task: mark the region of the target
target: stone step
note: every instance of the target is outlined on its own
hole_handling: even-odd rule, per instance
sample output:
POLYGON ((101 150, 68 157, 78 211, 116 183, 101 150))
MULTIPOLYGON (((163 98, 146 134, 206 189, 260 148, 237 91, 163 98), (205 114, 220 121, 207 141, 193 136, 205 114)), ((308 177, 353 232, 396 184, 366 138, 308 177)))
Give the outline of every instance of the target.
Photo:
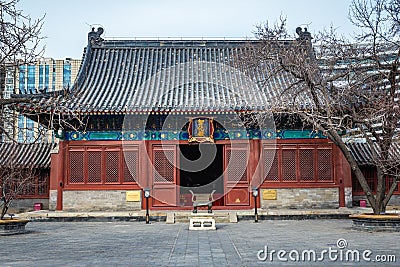
MULTIPOLYGON (((215 212, 212 214, 214 214, 213 218, 214 218, 216 223, 228 223, 230 222, 229 213, 227 212, 215 212)), ((183 222, 185 223, 190 221, 190 217, 193 216, 191 212, 175 212, 175 222, 183 222)), ((208 216, 209 214, 205 212, 200 212, 196 214, 198 215, 196 216, 200 216, 204 214, 204 216, 208 216)))

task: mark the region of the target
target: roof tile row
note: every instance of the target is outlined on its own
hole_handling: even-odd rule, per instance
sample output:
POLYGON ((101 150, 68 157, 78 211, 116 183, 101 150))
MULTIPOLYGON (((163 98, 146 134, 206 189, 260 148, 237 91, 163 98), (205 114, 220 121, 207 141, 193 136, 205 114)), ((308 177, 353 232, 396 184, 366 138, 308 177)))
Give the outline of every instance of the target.
POLYGON ((5 167, 11 166, 18 167, 28 168, 32 167, 37 168, 50 168, 50 154, 51 150, 55 148, 56 144, 42 143, 27 144, 11 143, 0 143, 0 166, 5 167))

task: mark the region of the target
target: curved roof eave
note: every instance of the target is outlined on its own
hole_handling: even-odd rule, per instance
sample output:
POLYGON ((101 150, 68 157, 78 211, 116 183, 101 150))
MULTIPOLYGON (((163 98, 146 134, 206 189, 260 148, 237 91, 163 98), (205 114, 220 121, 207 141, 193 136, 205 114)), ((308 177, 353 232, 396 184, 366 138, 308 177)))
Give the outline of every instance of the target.
POLYGON ((222 110, 229 111, 233 106, 237 110, 259 109, 270 106, 271 102, 280 93, 273 91, 280 89, 277 85, 286 83, 287 75, 276 77, 273 83, 267 83, 262 90, 257 81, 253 80, 265 78, 266 74, 262 73, 253 77, 248 76, 235 67, 237 55, 249 41, 241 40, 116 40, 105 40, 100 37, 103 32, 103 28, 98 28, 96 32, 94 28, 88 35, 88 44, 84 51, 83 60, 76 80, 71 91, 75 95, 75 99, 69 102, 70 107, 80 113, 85 112, 113 113, 122 111, 145 112, 155 110, 201 110, 205 111, 222 110))

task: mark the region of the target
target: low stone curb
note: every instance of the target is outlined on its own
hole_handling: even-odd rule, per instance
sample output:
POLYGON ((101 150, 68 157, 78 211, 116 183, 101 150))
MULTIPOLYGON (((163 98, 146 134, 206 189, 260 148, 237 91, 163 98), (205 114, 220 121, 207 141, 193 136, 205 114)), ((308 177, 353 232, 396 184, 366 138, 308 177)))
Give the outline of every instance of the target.
POLYGON ((0 235, 10 235, 21 234, 26 232, 25 228, 26 224, 31 220, 23 219, 6 219, 4 220, 0 220, 0 235))
MULTIPOLYGON (((350 213, 348 214, 301 214, 297 215, 293 214, 289 215, 259 215, 258 218, 260 220, 305 220, 326 219, 349 219, 349 217, 350 213)), ((254 220, 254 215, 246 215, 244 216, 238 216, 238 220, 254 220)))
POLYGON ((365 214, 354 214, 349 216, 353 223, 352 228, 358 230, 373 232, 387 231, 390 232, 400 232, 400 214, 387 214, 383 215, 365 214))
MULTIPOLYGON (((21 215, 25 218, 33 222, 120 222, 145 222, 145 214, 124 215, 122 214, 117 215, 101 213, 98 214, 94 213, 79 214, 79 213, 73 214, 60 212, 59 214, 55 213, 30 213, 21 215)), ((303 220, 326 219, 350 219, 349 217, 352 213, 345 212, 339 213, 317 213, 315 211, 308 213, 304 212, 300 212, 296 214, 258 214, 258 220, 303 220)), ((237 212, 237 221, 250 221, 255 219, 254 213, 248 212, 237 212)), ((156 212, 156 214, 150 214, 150 221, 155 222, 166 222, 167 217, 167 213, 156 212)), ((175 211, 177 217, 179 212, 175 211)), ((191 215, 186 213, 181 215, 191 215)))
MULTIPOLYGON (((136 222, 144 222, 145 220, 145 216, 103 216, 99 217, 95 216, 89 216, 83 217, 75 216, 77 217, 69 216, 65 217, 61 216, 57 217, 32 217, 31 216, 30 221, 35 222, 129 222, 127 221, 136 222)), ((150 216, 150 221, 157 222, 161 222, 166 221, 166 216, 150 216)))

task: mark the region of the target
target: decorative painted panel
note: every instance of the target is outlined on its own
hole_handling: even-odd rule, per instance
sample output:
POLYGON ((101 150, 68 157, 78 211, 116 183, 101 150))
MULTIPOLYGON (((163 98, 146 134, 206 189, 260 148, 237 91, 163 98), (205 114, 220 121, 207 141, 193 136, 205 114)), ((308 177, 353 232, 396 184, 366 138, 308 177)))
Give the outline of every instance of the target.
POLYGON ((213 125, 213 120, 208 118, 197 118, 190 120, 189 127, 188 126, 189 137, 188 142, 214 142, 213 137, 214 128, 213 125))
POLYGON ((249 205, 250 203, 250 198, 249 200, 250 194, 248 190, 248 187, 244 186, 238 186, 230 189, 226 196, 226 205, 231 205, 238 206, 249 205))
MULTIPOLYGON (((104 131, 100 132, 89 131, 87 132, 65 132, 65 140, 89 140, 93 141, 110 140, 120 141, 121 140, 133 141, 150 140, 189 140, 189 133, 186 131, 124 131, 126 132, 118 131, 104 131)), ((281 129, 276 131, 265 130, 261 131, 257 130, 227 130, 218 128, 213 131, 213 140, 256 140, 260 139, 264 140, 279 139, 305 139, 326 138, 322 133, 309 130, 291 130, 281 129)))

